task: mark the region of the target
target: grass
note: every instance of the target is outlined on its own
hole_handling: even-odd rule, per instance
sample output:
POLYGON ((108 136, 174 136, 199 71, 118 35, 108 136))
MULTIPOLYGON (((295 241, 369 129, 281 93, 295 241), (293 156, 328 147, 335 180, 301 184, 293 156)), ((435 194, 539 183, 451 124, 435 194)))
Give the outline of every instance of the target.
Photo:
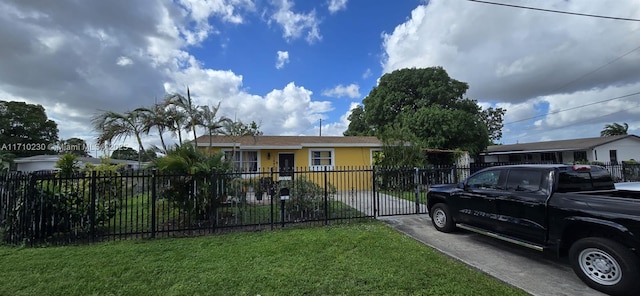
POLYGON ((362 223, 305 229, 294 229, 265 232, 236 233, 207 237, 172 239, 122 241, 91 245, 42 248, 18 248, 0 247, 0 295, 259 295, 528 295, 516 289, 435 251, 379 222, 362 223))
MULTIPOLYGON (((107 231, 117 234, 125 233, 146 232, 151 231, 151 214, 152 210, 150 200, 147 194, 140 194, 131 198, 123 199, 113 218, 109 220, 107 231)), ((217 214, 219 218, 218 222, 222 224, 243 225, 270 224, 272 213, 274 223, 279 223, 281 218, 280 207, 280 200, 273 202, 273 214, 270 201, 260 204, 241 204, 238 206, 222 207, 217 209, 217 214)), ((329 219, 362 217, 364 214, 353 208, 339 201, 331 200, 328 201, 329 211, 329 219)), ((181 220, 180 211, 164 200, 158 200, 156 203, 157 210, 156 211, 157 223, 161 226, 166 223, 175 220, 181 220)))

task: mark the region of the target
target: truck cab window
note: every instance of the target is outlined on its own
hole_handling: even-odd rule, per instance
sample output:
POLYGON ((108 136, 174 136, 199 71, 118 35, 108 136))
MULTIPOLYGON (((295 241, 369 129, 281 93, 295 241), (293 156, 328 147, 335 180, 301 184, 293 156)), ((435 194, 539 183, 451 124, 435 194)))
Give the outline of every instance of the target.
POLYGON ((499 178, 503 174, 503 170, 489 170, 491 171, 486 171, 473 176, 469 178, 467 182, 467 186, 472 189, 503 189, 504 178, 499 178))
POLYGON ((542 176, 542 171, 538 170, 511 170, 508 177, 507 182, 507 190, 512 191, 536 192, 541 190, 542 176))

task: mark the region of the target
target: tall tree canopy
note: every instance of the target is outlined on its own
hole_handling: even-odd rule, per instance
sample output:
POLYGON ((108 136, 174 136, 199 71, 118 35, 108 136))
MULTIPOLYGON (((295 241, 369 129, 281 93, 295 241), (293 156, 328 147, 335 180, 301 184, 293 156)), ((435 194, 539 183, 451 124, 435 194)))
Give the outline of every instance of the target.
POLYGON ((54 154, 55 152, 51 148, 58 140, 58 128, 56 123, 48 118, 42 105, 28 104, 23 102, 11 101, 0 101, 0 149, 10 152, 14 157, 23 157, 44 154, 54 154))
POLYGON ((79 157, 89 157, 89 147, 85 140, 79 138, 75 138, 70 138, 65 140, 61 140, 57 149, 59 154, 72 154, 79 157))
POLYGON ((376 135, 384 141, 409 141, 423 148, 446 149, 461 149, 476 154, 484 150, 490 142, 501 138, 502 118, 505 111, 501 108, 482 110, 475 100, 463 97, 469 87, 466 83, 450 78, 446 71, 439 66, 429 68, 414 68, 397 70, 382 76, 378 84, 363 101, 364 106, 355 108, 349 118, 351 122, 344 135, 376 135))
POLYGON ((628 129, 628 124, 626 123, 621 124, 623 125, 616 123, 612 123, 614 124, 606 124, 600 134, 602 138, 603 137, 621 135, 627 135, 628 129))

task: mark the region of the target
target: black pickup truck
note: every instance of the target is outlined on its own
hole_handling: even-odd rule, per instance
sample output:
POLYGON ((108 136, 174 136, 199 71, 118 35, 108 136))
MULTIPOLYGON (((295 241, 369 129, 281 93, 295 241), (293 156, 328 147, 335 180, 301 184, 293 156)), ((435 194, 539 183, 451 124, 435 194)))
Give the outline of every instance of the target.
POLYGON ((490 236, 537 250, 551 252, 558 256, 568 256, 571 266, 580 279, 593 288, 612 295, 640 295, 640 192, 615 189, 614 182, 608 171, 600 166, 555 164, 551 165, 517 165, 490 167, 474 173, 459 184, 433 185, 427 194, 427 205, 434 227, 441 232, 451 232, 460 228, 490 236))

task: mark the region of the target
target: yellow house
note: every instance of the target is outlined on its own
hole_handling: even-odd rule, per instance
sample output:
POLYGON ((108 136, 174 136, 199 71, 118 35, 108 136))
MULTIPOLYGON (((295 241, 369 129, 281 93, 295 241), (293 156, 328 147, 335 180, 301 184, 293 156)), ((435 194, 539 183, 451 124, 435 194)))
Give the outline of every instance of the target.
POLYGON ((357 180, 353 180, 356 169, 370 168, 373 162, 373 155, 382 149, 382 142, 375 137, 353 136, 250 136, 241 137, 215 136, 210 137, 205 135, 197 138, 196 143, 198 148, 214 152, 224 151, 226 156, 234 158, 236 169, 240 169, 244 173, 262 173, 272 171, 278 172, 278 179, 290 178, 292 169, 300 173, 308 172, 308 177, 313 179, 317 184, 324 181, 317 179, 317 175, 311 172, 324 171, 342 171, 342 174, 334 172, 330 178, 333 185, 341 189, 370 186, 370 176, 358 176, 357 180), (352 173, 345 173, 350 168, 354 169, 352 173))

